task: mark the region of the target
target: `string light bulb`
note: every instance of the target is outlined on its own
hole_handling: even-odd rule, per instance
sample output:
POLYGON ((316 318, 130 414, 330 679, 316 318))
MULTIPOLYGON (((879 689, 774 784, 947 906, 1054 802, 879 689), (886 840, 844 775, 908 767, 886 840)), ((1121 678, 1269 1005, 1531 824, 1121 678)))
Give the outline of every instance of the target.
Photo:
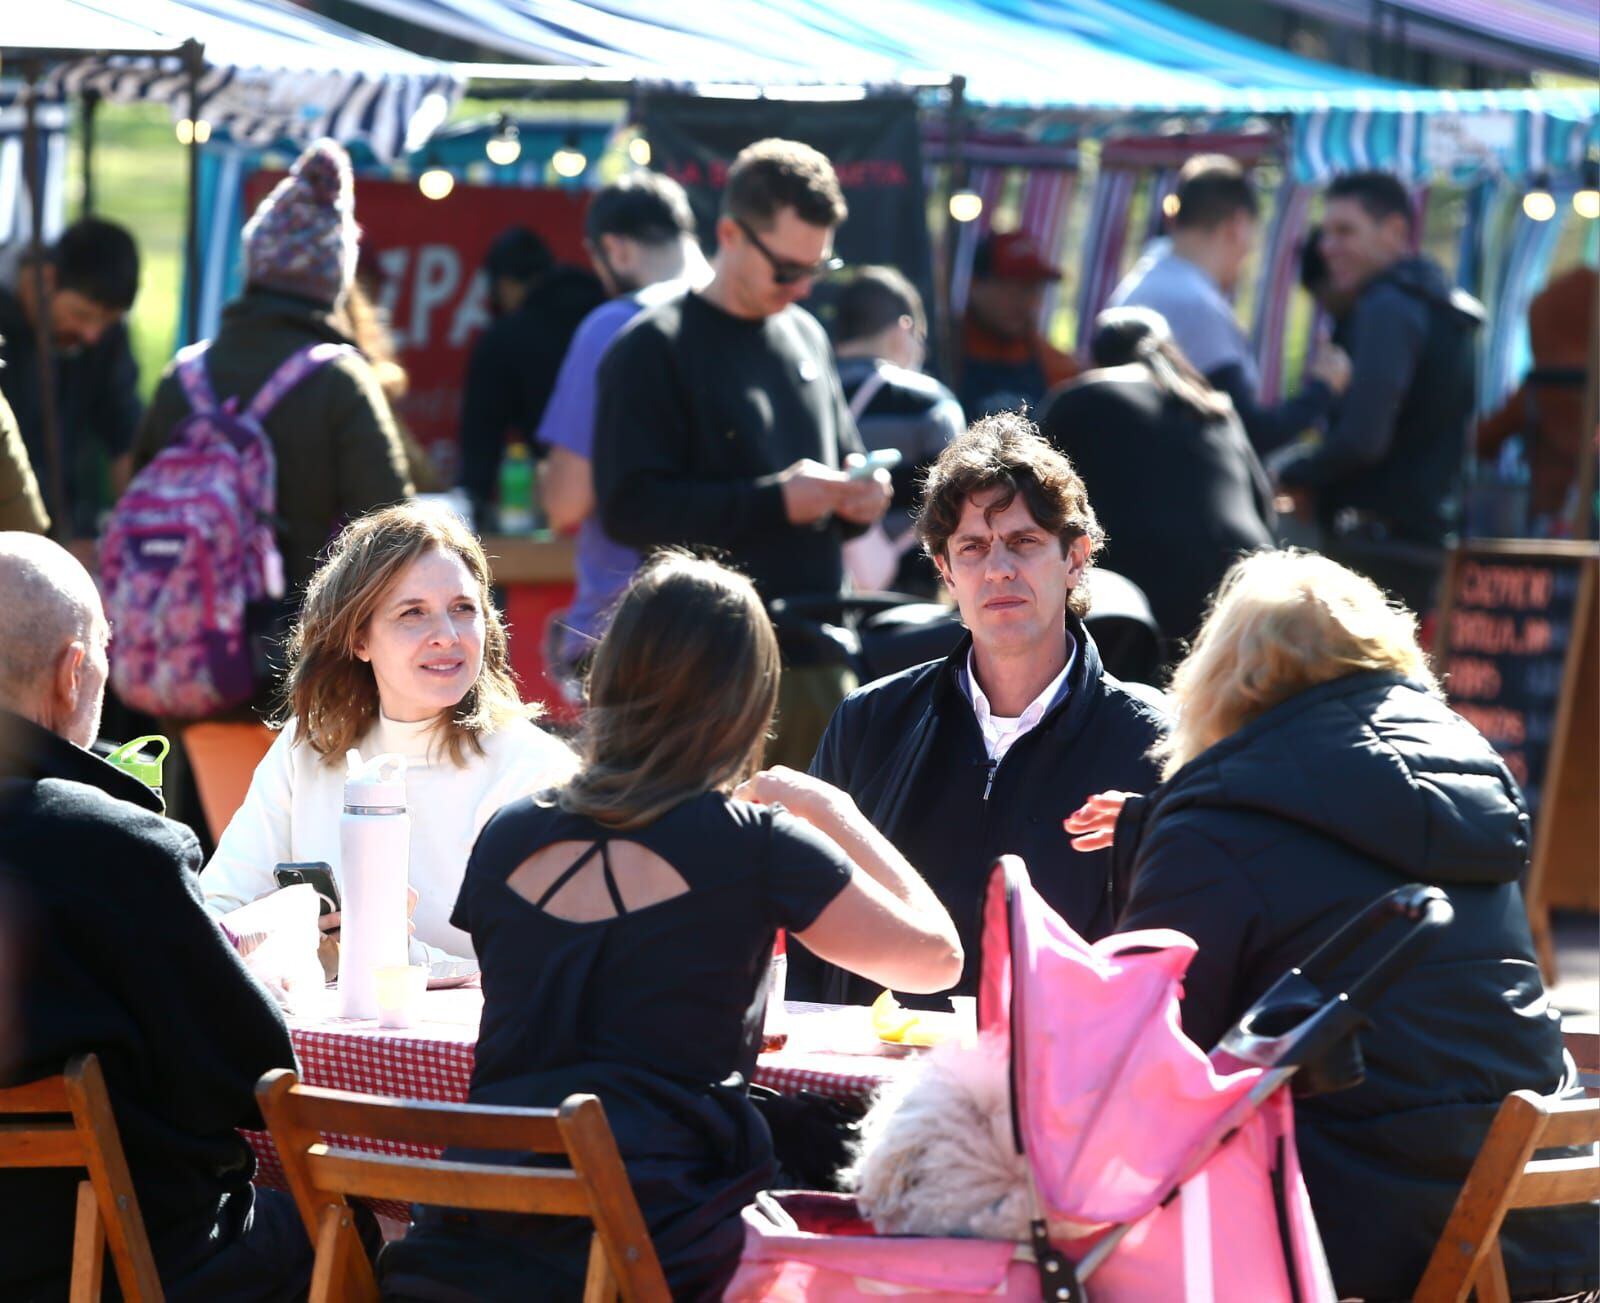
POLYGON ((449 171, 437 164, 432 164, 418 176, 418 188, 424 197, 433 201, 443 200, 451 194, 455 185, 455 178, 449 171))
POLYGON ((1556 214, 1557 206, 1554 196, 1550 193, 1548 177, 1540 176, 1522 199, 1522 209, 1526 217, 1535 222, 1545 222, 1551 220, 1556 214))
POLYGON ((636 136, 629 143, 627 152, 631 161, 639 167, 649 167, 653 153, 649 141, 642 136, 636 136))
POLYGON ((509 166, 517 161, 521 153, 521 146, 519 128, 507 116, 501 115, 495 130, 485 143, 485 152, 490 162, 498 166, 509 166))
POLYGON ((1181 202, 1176 192, 1171 192, 1163 196, 1161 203, 1161 211, 1167 219, 1174 219, 1180 210, 1181 202))
POLYGON ((184 118, 177 121, 175 125, 176 138, 180 144, 186 146, 196 143, 205 144, 211 136, 211 124, 205 119, 192 120, 184 118))
POLYGON ((983 198, 975 192, 965 189, 952 193, 949 200, 949 212, 952 219, 959 223, 969 223, 977 220, 983 212, 983 198))
POLYGON ((557 149, 551 159, 551 165, 556 174, 569 180, 581 176, 588 164, 587 158, 578 146, 576 134, 569 134, 561 148, 557 149))
POLYGON ((1600 189, 1586 188, 1575 192, 1572 199, 1573 208, 1579 217, 1588 220, 1600 219, 1600 189))

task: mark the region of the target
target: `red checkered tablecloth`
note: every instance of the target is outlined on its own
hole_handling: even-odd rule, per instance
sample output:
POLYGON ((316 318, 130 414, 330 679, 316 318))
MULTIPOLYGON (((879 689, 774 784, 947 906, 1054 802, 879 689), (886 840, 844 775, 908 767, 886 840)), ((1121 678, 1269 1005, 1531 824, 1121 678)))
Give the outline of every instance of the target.
MULTIPOLYGON (((426 993, 418 1025, 407 1030, 380 1029, 373 1020, 291 1018, 289 1024, 303 1083, 361 1093, 442 1102, 464 1102, 467 1098, 482 1007, 482 990, 468 988, 426 993)), ((906 1067, 907 1060, 883 1055, 870 1038, 866 1010, 791 1003, 788 1013, 789 1042, 783 1049, 760 1056, 754 1081, 786 1094, 806 1090, 839 1100, 863 1099, 906 1067), (823 1047, 833 1043, 853 1052, 839 1053, 823 1047)), ((264 1132, 245 1132, 258 1158, 257 1182, 283 1189, 283 1170, 270 1137, 264 1132)), ((405 1144, 363 1141, 356 1147, 403 1156, 433 1157, 438 1151, 405 1144)), ((406 1209, 398 1205, 376 1207, 383 1215, 406 1219, 406 1209)))

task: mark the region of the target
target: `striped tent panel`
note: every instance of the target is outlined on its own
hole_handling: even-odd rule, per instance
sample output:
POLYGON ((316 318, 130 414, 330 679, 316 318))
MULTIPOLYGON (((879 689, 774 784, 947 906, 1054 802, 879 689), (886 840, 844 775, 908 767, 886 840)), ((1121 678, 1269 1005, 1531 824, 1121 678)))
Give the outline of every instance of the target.
MULTIPOLYGON (((1503 193, 1502 200, 1510 232, 1504 243, 1500 268, 1492 296, 1486 304, 1489 316, 1482 350, 1479 381, 1479 410, 1490 410, 1514 389, 1530 362, 1526 317, 1532 298, 1548 280, 1550 265, 1561 235, 1561 222, 1536 222, 1522 213, 1519 194, 1503 193)), ((1570 191, 1557 198, 1570 202, 1570 191)))
POLYGON ((1277 402, 1283 393, 1286 330, 1295 293, 1299 285, 1299 250, 1306 231, 1315 191, 1286 177, 1276 193, 1272 220, 1266 236, 1255 300, 1252 334, 1261 380, 1260 401, 1269 404, 1277 402))
MULTIPOLYGON (((1076 178, 1075 172, 1034 170, 1027 175, 1022 205, 1020 227, 1031 235, 1045 260, 1058 267, 1063 267, 1067 233, 1076 178)), ((1058 305, 1062 282, 1058 281, 1048 286, 1042 302, 1038 325, 1041 331, 1047 331, 1058 305)))
POLYGON ((1428 109, 1372 110, 1361 108, 1317 108, 1292 118, 1290 158, 1296 181, 1309 184, 1323 183, 1339 173, 1374 168, 1391 171, 1413 184, 1436 179, 1466 186, 1485 176, 1501 176, 1524 184, 1547 174, 1554 179, 1577 177, 1589 148, 1600 143, 1600 121, 1591 107, 1559 97, 1550 101, 1530 91, 1524 105, 1508 98, 1485 107, 1473 104, 1452 111, 1448 102, 1428 109))
MULTIPOLYGON (((21 104, 12 103, 0 109, 0 247, 21 246, 32 238, 32 200, 27 181, 24 141, 24 114, 21 104)), ((61 104, 42 104, 36 111, 43 144, 43 238, 50 243, 59 235, 64 223, 67 149, 67 112, 61 104)))
MULTIPOLYGON (((443 120, 465 83, 450 67, 401 50, 328 20, 287 0, 118 0, 119 17, 161 34, 172 47, 191 37, 203 43, 205 66, 197 82, 198 112, 216 132, 255 146, 287 140, 302 144, 325 134, 346 142, 363 141, 380 159, 391 160, 422 140, 443 120)), ((170 104, 175 119, 190 115, 188 73, 174 58, 108 56, 86 58, 55 66, 46 79, 46 88, 55 97, 93 89, 114 101, 150 100, 170 104)), ((88 9, 86 0, 61 0, 69 20, 74 10, 88 9)), ((64 22, 63 46, 82 48, 69 39, 71 22, 64 22)))
POLYGON ((1085 359, 1093 321, 1106 304, 1118 280, 1126 241, 1129 209, 1139 178, 1139 173, 1123 168, 1102 168, 1096 181, 1089 224, 1083 243, 1078 302, 1078 352, 1085 359))

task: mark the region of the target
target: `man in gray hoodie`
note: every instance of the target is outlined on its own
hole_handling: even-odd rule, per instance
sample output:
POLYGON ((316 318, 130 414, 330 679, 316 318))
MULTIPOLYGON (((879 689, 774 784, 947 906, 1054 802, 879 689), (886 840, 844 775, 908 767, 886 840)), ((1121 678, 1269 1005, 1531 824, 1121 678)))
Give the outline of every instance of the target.
POLYGON ((1406 188, 1391 174, 1365 171, 1340 177, 1328 189, 1320 242, 1333 289, 1355 299, 1347 327, 1353 374, 1325 437, 1277 464, 1279 485, 1313 499, 1327 553, 1366 574, 1420 613, 1432 607, 1444 553, 1459 516, 1459 495, 1475 394, 1474 335, 1483 322, 1483 307, 1469 295, 1450 286, 1438 264, 1412 251, 1414 218, 1406 188))

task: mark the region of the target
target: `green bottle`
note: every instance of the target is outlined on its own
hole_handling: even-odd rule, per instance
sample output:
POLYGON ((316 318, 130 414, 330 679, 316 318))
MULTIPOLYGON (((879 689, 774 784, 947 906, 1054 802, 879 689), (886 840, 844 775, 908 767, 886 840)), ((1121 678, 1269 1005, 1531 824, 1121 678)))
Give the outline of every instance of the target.
POLYGON ((502 462, 499 475, 499 505, 498 520, 500 532, 507 535, 524 535, 532 533, 535 526, 533 499, 535 484, 535 468, 528 446, 520 441, 509 446, 502 462))
POLYGON ((164 801, 162 786, 162 764, 170 749, 170 742, 163 735, 147 735, 132 740, 118 748, 106 757, 108 763, 142 782, 164 801), (160 748, 153 757, 146 757, 139 754, 147 744, 155 744, 160 748))

